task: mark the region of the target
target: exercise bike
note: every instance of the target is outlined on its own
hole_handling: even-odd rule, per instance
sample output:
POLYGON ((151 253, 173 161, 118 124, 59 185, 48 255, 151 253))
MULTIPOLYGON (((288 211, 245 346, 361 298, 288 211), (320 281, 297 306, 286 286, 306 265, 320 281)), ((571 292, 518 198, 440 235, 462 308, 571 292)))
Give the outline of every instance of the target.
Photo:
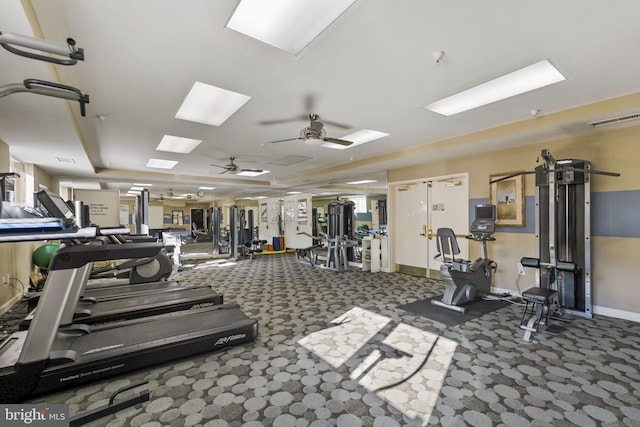
POLYGON ((473 261, 456 258, 461 252, 454 231, 449 228, 441 228, 437 230, 436 237, 438 253, 434 258, 443 261, 440 270, 441 276, 446 284, 445 292, 441 300, 431 300, 434 305, 464 313, 468 310, 464 305, 474 301, 486 295, 490 294, 493 274, 497 268, 497 263, 487 258, 486 242, 496 240, 492 236, 495 231, 495 205, 476 205, 476 218, 471 225, 470 234, 464 237, 482 243, 482 252, 481 257, 473 261))

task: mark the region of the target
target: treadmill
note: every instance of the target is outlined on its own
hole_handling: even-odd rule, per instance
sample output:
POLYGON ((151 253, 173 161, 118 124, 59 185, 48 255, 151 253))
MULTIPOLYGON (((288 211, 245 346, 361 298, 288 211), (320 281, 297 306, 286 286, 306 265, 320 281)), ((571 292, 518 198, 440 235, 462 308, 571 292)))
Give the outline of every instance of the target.
MULTIPOLYGON (((119 291, 113 291, 121 295, 108 297, 109 291, 103 292, 102 299, 88 297, 84 298, 86 286, 93 263, 89 260, 89 270, 86 276, 77 278, 81 283, 75 288, 74 293, 71 297, 76 303, 73 307, 73 321, 77 323, 94 324, 124 320, 182 310, 189 310, 223 303, 223 295, 215 292, 208 286, 193 287, 171 286, 165 282, 163 292, 150 291, 146 292, 123 293, 119 291)), ((52 217, 70 221, 78 220, 63 199, 57 195, 43 190, 37 193, 38 200, 52 217)), ((104 235, 122 234, 129 231, 127 227, 115 227, 113 228, 96 228, 96 233, 104 235)), ((34 318, 34 314, 43 306, 41 300, 34 311, 27 316, 20 326, 21 330, 28 328, 34 318)), ((145 258, 142 252, 135 252, 135 248, 148 243, 128 243, 129 247, 133 248, 130 258, 145 258)), ((114 249, 122 245, 105 245, 106 250, 114 249)), ((96 245, 83 245, 79 248, 89 249, 96 245)))
MULTIPOLYGON (((73 323, 69 314, 76 302, 74 298, 89 277, 92 262, 154 255, 163 248, 159 243, 139 243, 113 246, 66 246, 59 249, 52 258, 40 305, 28 330, 14 332, 0 344, 0 403, 21 402, 34 396, 128 372, 137 369, 204 352, 209 352, 252 341, 258 336, 258 322, 247 317, 236 304, 225 304, 108 324, 94 327, 73 323)), ((59 229, 54 232, 26 231, 3 233, 4 220, 0 219, 0 242, 58 239, 95 236, 95 229, 59 229)), ((52 219, 42 218, 46 222, 52 219)))

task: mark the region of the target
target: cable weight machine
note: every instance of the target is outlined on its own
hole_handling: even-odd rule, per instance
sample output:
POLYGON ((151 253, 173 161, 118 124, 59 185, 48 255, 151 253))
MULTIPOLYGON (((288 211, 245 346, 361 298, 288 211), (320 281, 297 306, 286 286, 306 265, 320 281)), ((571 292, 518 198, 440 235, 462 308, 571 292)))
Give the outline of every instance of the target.
POLYGON ((521 172, 491 182, 492 183, 524 174, 535 174, 536 191, 535 195, 536 217, 535 223, 536 245, 536 258, 525 257, 519 262, 522 266, 536 269, 536 287, 523 292, 523 298, 527 304, 520 326, 525 330, 525 341, 528 341, 532 332, 537 332, 540 326, 545 325, 550 311, 588 318, 592 317, 591 282, 591 211, 590 184, 592 175, 600 175, 618 177, 620 173, 592 170, 590 161, 575 159, 556 160, 547 149, 542 149, 540 157, 544 162, 532 171, 521 172))

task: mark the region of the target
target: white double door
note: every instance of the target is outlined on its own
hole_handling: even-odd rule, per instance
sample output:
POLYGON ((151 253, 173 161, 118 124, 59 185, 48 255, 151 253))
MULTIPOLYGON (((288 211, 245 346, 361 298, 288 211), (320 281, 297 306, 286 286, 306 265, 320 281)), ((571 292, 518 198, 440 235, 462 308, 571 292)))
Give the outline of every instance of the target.
POLYGON ((428 277, 431 270, 439 270, 441 262, 433 258, 438 254, 436 235, 438 228, 444 227, 453 229, 458 237, 458 243, 461 249, 460 258, 468 258, 468 240, 463 237, 469 232, 469 197, 468 174, 459 174, 455 175, 431 178, 417 182, 391 184, 389 188, 390 195, 393 199, 393 225, 390 238, 394 241, 394 264, 425 269, 428 277))

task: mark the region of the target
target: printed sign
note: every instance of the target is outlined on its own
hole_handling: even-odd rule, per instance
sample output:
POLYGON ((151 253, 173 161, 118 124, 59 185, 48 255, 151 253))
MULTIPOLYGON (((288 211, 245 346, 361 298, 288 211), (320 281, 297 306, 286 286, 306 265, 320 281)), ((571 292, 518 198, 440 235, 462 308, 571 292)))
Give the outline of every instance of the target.
POLYGON ((61 404, 11 404, 7 405, 0 405, 0 425, 4 427, 24 426, 39 427, 68 427, 70 424, 69 405, 61 404))

